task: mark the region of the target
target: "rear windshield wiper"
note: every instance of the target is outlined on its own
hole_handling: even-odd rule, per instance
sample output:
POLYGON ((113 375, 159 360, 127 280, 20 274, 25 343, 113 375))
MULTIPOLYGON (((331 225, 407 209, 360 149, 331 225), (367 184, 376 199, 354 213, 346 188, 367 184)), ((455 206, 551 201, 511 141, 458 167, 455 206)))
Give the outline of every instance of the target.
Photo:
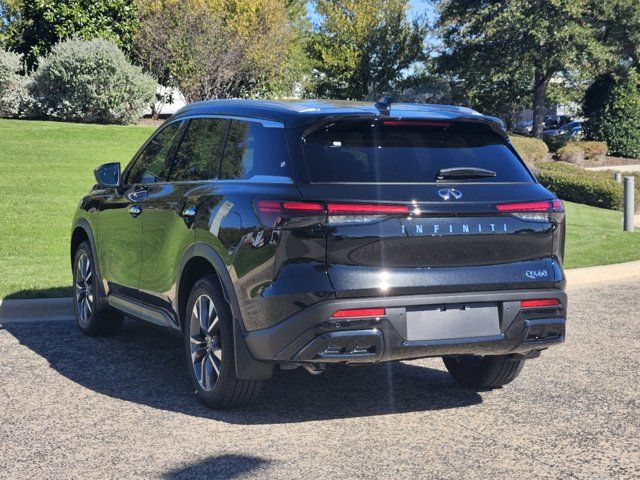
POLYGON ((451 179, 456 178, 474 178, 495 177, 497 173, 491 170, 474 167, 455 167, 453 168, 446 168, 438 170, 437 180, 451 179))

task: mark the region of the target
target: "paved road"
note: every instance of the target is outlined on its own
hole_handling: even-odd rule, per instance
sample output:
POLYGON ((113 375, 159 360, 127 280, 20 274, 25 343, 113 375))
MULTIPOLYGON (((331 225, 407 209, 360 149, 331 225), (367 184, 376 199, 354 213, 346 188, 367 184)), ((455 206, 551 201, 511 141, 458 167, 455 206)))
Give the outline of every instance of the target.
POLYGON ((0 332, 0 478, 50 478, 356 478, 640 478, 640 397, 638 384, 640 367, 640 281, 633 283, 585 288, 571 292, 569 337, 567 343, 528 363, 517 382, 497 391, 479 393, 456 386, 437 359, 340 370, 313 377, 302 371, 280 372, 267 387, 259 403, 250 409, 223 414, 201 408, 190 393, 182 362, 181 341, 132 322, 117 338, 89 339, 79 334, 71 321, 7 324, 0 332))

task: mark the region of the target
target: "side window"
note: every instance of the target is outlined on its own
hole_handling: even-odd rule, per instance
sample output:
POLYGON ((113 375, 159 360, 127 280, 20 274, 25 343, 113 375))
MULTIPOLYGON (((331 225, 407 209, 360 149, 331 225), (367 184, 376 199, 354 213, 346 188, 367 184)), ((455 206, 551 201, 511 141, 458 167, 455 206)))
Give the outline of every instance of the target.
POLYGON ((163 129, 150 141, 135 161, 128 174, 127 183, 140 183, 145 184, 166 181, 170 167, 169 160, 170 162, 169 154, 171 147, 180 129, 181 122, 174 122, 163 129))
POLYGON ((190 121, 185 134, 176 153, 169 179, 171 181, 181 181, 215 179, 217 176, 226 130, 228 126, 228 120, 220 119, 204 119, 194 119, 190 121))
POLYGON ((232 120, 224 150, 220 179, 248 179, 254 176, 279 176, 290 177, 289 157, 283 128, 268 128, 257 122, 251 122, 232 120))

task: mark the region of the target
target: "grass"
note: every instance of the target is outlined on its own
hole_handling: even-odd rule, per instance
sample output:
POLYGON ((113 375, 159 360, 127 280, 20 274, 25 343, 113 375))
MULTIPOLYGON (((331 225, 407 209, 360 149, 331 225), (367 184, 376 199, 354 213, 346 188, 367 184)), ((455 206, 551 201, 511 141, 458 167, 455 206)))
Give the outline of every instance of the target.
POLYGON ((126 164, 146 138, 154 131, 153 127, 88 125, 51 122, 8 120, 2 119, 0 126, 0 298, 51 297, 70 295, 70 266, 68 245, 72 218, 78 202, 90 189, 94 182, 93 171, 96 166, 111 161, 119 161, 126 164))
MULTIPOLYGON (((0 298, 56 297, 70 295, 70 269, 68 245, 72 218, 77 204, 93 185, 93 169, 98 165, 111 161, 119 161, 125 165, 141 144, 153 131, 155 127, 127 126, 109 126, 11 120, 0 120, 0 269, 0 298)), ((629 234, 621 233, 622 213, 567 203, 568 229, 566 267, 573 267, 623 262, 640 258, 640 232, 629 234)))
POLYGON ((640 259, 640 228, 632 233, 622 231, 623 213, 584 205, 565 202, 567 221, 567 232, 565 268, 572 268, 619 263, 640 259))

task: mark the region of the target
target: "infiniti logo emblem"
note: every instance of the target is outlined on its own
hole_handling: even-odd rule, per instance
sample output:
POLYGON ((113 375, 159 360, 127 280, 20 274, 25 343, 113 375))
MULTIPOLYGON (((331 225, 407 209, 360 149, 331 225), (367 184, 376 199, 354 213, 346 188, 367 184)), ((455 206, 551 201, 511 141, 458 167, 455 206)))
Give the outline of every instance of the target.
POLYGON ((438 190, 438 195, 444 200, 450 200, 454 199, 457 200, 461 198, 462 197, 462 193, 458 190, 454 189, 442 189, 438 190))

